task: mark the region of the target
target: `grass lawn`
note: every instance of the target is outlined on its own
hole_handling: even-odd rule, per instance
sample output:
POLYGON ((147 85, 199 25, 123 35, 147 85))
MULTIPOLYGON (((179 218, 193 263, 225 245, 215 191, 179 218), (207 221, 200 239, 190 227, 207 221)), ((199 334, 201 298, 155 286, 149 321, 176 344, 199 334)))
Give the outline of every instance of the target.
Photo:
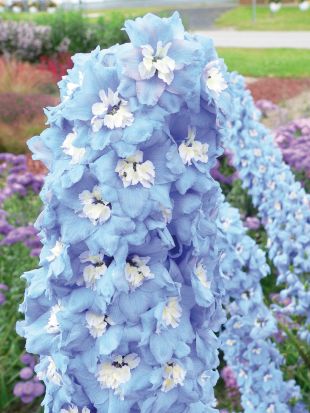
MULTIPOLYGON (((91 21, 96 21, 98 17, 94 17, 91 15, 103 16, 109 18, 113 17, 117 12, 128 18, 139 16, 141 16, 147 13, 154 13, 162 16, 165 15, 170 15, 171 7, 159 7, 153 6, 155 7, 126 8, 109 9, 89 10, 83 10, 83 14, 91 21)), ((5 12, 1 14, 1 18, 8 20, 40 20, 40 18, 48 17, 50 14, 46 12, 30 13, 23 12, 21 13, 5 12)))
POLYGON ((310 77, 310 54, 309 50, 297 49, 252 49, 230 48, 218 48, 217 50, 220 57, 224 58, 229 70, 232 71, 237 71, 241 74, 246 76, 259 77, 273 76, 278 77, 310 77))
POLYGON ((252 21, 252 6, 241 6, 224 13, 216 22, 217 27, 232 27, 241 30, 310 30, 310 10, 302 12, 297 6, 283 6, 281 10, 273 15, 270 12, 269 7, 263 6, 257 6, 257 17, 256 22, 252 21))

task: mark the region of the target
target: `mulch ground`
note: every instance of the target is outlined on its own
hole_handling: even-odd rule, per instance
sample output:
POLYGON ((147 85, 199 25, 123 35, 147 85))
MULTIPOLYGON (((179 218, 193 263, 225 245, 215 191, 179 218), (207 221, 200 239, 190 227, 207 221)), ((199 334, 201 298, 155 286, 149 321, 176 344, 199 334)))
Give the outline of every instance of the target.
POLYGON ((303 79, 283 78, 261 78, 247 85, 252 94, 255 100, 265 99, 277 103, 294 97, 307 90, 310 90, 310 79, 308 78, 303 79))
POLYGON ((28 153, 26 154, 27 158, 27 166, 28 170, 34 174, 46 174, 47 172, 47 170, 43 163, 41 161, 33 160, 32 161, 31 154, 28 153))

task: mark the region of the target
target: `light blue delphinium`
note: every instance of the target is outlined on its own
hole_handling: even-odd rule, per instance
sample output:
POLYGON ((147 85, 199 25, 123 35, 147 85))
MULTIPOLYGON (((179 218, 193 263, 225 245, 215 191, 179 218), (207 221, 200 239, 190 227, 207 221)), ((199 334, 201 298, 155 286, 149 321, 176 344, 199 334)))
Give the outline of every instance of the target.
POLYGON ((218 225, 222 235, 219 238, 223 256, 220 267, 226 290, 226 299, 225 303, 228 319, 221 334, 222 348, 226 362, 234 371, 241 395, 241 402, 245 413, 288 413, 294 411, 290 402, 300 398, 300 390, 293 380, 286 382, 280 369, 283 359, 272 340, 273 335, 277 330, 276 321, 271 312, 264 303, 260 280, 268 274, 269 270, 264 253, 246 233, 246 229, 243 225, 237 210, 224 203, 219 210, 218 225))
POLYGON ((310 343, 309 327, 310 323, 310 293, 305 285, 310 271, 310 240, 309 236, 310 226, 310 199, 299 182, 296 182, 293 174, 288 166, 283 162, 280 150, 276 145, 269 131, 259 122, 260 114, 256 109, 251 94, 245 89, 243 77, 232 74, 229 83, 234 99, 233 111, 227 125, 226 131, 223 135, 224 139, 223 144, 232 151, 234 165, 242 178, 243 187, 247 189, 252 198, 254 204, 258 209, 258 213, 264 224, 268 235, 268 243, 269 257, 274 263, 278 271, 278 280, 279 284, 285 283, 286 288, 280 292, 283 299, 290 298, 291 304, 282 310, 289 314, 301 316, 306 320, 299 332, 300 338, 310 343))
POLYGON ((39 269, 26 273, 27 288, 21 309, 26 319, 18 324, 18 332, 26 338, 26 350, 41 355, 36 373, 46 384, 45 413, 139 413, 194 413, 217 412, 213 389, 218 377, 218 332, 225 318, 221 305, 224 289, 219 270, 216 217, 220 199, 219 185, 211 178, 210 171, 221 151, 219 144, 230 95, 223 63, 215 60, 213 46, 185 33, 179 16, 176 12, 170 19, 164 19, 151 15, 124 24, 132 43, 74 56, 74 66, 60 83, 61 101, 59 105, 46 111, 50 127, 28 143, 36 159, 42 160, 49 170, 41 196, 45 206, 36 223, 43 243, 39 269))

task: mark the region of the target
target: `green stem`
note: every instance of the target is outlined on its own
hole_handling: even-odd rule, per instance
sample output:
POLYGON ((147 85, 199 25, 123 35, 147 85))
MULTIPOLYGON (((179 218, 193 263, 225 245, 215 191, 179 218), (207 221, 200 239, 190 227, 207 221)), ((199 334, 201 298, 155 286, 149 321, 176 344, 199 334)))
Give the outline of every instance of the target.
POLYGON ((295 346, 298 350, 300 355, 304 361, 305 363, 309 368, 310 370, 310 356, 304 349, 301 343, 289 329, 288 327, 281 323, 278 323, 279 327, 287 334, 291 341, 295 346))

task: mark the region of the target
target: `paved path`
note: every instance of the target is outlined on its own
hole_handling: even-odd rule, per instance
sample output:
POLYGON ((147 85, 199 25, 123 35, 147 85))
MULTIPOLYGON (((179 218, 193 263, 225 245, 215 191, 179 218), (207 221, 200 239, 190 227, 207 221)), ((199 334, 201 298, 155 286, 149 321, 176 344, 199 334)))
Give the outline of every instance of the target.
MULTIPOLYGON (((218 7, 230 5, 236 6, 238 4, 238 0, 80 0, 80 4, 83 8, 88 9, 103 9, 120 8, 143 7, 152 7, 150 6, 163 7, 161 6, 172 8, 184 7, 188 8, 207 7, 218 7)), ((79 0, 64 0, 63 2, 66 7, 72 7, 72 3, 79 3, 79 0)))
POLYGON ((250 48, 285 48, 306 49, 310 49, 310 31, 287 32, 281 31, 269 32, 271 31, 237 31, 232 29, 230 30, 214 30, 194 31, 197 33, 206 35, 214 40, 215 47, 227 47, 250 48))
MULTIPOLYGON (((234 7, 233 5, 226 2, 219 5, 209 5, 205 7, 199 6, 192 6, 188 9, 186 4, 183 5, 174 9, 172 8, 167 10, 167 14, 171 13, 177 9, 180 13, 184 24, 189 31, 202 31, 206 29, 210 29, 214 27, 214 23, 217 18, 224 13, 234 7)), ((91 13, 87 13, 88 17, 96 18, 103 14, 99 12, 93 12, 91 13)))

